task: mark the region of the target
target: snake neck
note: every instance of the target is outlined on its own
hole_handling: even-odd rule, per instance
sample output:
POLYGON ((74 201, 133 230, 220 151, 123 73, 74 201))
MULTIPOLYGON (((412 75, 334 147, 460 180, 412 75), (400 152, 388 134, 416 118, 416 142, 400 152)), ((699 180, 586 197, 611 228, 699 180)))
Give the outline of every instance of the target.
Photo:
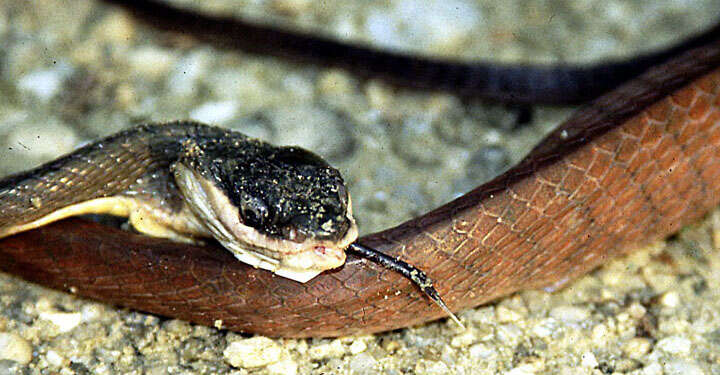
POLYGON ((0 181, 0 238, 34 228, 70 216, 95 213, 129 217, 134 227, 143 232, 162 232, 162 226, 174 225, 179 228, 155 235, 180 239, 204 234, 202 227, 195 221, 178 193, 178 188, 170 172, 170 165, 177 160, 182 151, 181 140, 190 138, 222 136, 227 130, 190 122, 176 122, 165 124, 148 124, 135 127, 85 146, 65 156, 31 170, 8 176, 0 181))

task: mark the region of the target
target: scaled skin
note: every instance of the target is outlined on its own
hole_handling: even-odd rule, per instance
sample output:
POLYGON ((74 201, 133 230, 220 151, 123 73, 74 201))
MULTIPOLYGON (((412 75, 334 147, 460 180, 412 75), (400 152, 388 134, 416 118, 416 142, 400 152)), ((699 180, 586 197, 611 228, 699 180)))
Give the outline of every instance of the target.
POLYGON ((31 229, 71 216, 86 214, 108 214, 128 218, 135 229, 145 234, 186 242, 194 242, 203 237, 214 237, 242 261, 303 283, 325 270, 341 266, 345 260, 344 249, 357 238, 357 228, 352 215, 349 197, 339 172, 310 152, 294 147, 277 147, 232 131, 192 122, 142 125, 98 141, 61 158, 29 171, 7 177, 0 181, 0 238, 31 229))

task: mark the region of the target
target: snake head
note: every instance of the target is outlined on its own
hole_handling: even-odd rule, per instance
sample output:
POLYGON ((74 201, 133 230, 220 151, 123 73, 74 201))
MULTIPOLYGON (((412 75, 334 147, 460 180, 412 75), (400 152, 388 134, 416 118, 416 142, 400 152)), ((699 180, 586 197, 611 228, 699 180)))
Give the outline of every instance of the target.
POLYGON ((358 232, 352 213, 351 201, 340 173, 315 154, 298 147, 278 147, 229 132, 224 138, 190 139, 184 143, 183 157, 173 166, 176 181, 187 203, 214 236, 239 259, 254 266, 270 270, 281 276, 304 282, 323 271, 341 266, 345 260, 345 249, 357 238, 358 232))

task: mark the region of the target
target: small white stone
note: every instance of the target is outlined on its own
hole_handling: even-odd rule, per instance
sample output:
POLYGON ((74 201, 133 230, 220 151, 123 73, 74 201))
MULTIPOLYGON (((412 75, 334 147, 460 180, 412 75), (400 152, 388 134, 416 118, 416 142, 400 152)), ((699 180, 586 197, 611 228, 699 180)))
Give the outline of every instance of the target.
POLYGON ((478 341, 479 341, 477 332, 474 328, 469 328, 458 335, 452 338, 450 346, 457 348, 466 347, 471 345, 478 341))
POLYGON ((552 318, 547 318, 539 322, 532 327, 532 333, 538 337, 543 338, 551 336, 553 333, 557 332, 558 328, 558 324, 556 319, 552 318))
POLYGON ((643 317, 646 313, 647 311, 645 307, 640 304, 636 302, 634 303, 633 303, 629 306, 627 311, 630 316, 635 319, 639 319, 643 317))
POLYGON ((597 324, 592 330, 591 336, 594 344, 600 346, 604 345, 607 341, 610 333, 610 328, 605 324, 597 324))
POLYGON ((304 355, 308 352, 309 346, 307 342, 307 340, 300 340, 296 342, 296 346, 295 349, 300 355, 304 355))
POLYGON ((483 359, 490 360, 498 356, 498 352, 495 348, 491 347, 484 343, 478 343, 470 347, 468 351, 471 357, 483 359))
POLYGON ((269 3, 274 10, 282 14, 289 14, 295 16, 305 14, 310 11, 310 8, 313 3, 313 0, 275 0, 269 3))
POLYGON ((518 343, 523 334, 522 330, 518 327, 512 324, 505 324, 497 326, 496 331, 496 336, 499 341, 505 345, 514 346, 518 343))
POLYGON ((374 357, 368 353, 361 353, 361 354, 354 356, 350 362, 349 366, 352 374, 366 374, 371 373, 378 361, 374 357))
POLYGON ((30 362, 32 358, 32 348, 28 341, 14 333, 0 332, 0 359, 5 359, 14 361, 22 364, 26 364, 30 362))
POLYGON ((638 374, 639 375, 663 375, 663 370, 662 365, 656 362, 651 362, 651 363, 643 367, 638 374))
POLYGON ((232 100, 226 100, 228 101, 207 102, 193 110, 189 115, 191 119, 201 122, 212 124, 227 122, 233 119, 238 111, 238 106, 236 102, 232 100))
POLYGON ((659 301, 662 306, 670 308, 676 308, 680 303, 680 298, 678 293, 673 291, 672 291, 664 293, 660 298, 659 301))
POLYGON ((586 352, 581 355, 581 366, 587 368, 594 368, 598 366, 599 364, 596 358, 592 352, 586 352))
POLYGON ((318 81, 318 87, 323 95, 333 96, 348 95, 354 88, 353 83, 345 72, 338 70, 329 70, 329 71, 321 75, 318 81))
POLYGON ((71 69, 63 64, 57 66, 50 69, 34 71, 20 78, 18 85, 19 89, 30 93, 42 100, 45 101, 52 99, 60 90, 63 80, 71 73, 71 69))
POLYGON ((631 358, 635 359, 639 359, 650 351, 652 344, 650 340, 645 338, 635 337, 630 339, 622 345, 622 350, 624 354, 631 358))
POLYGON ((366 18, 364 27, 371 40, 375 43, 392 48, 432 48, 456 50, 462 46, 462 42, 475 28, 479 19, 482 19, 482 12, 471 2, 456 0, 429 1, 425 0, 402 0, 395 2, 396 6, 387 10, 377 10, 370 13, 366 18))
POLYGON ((103 311, 103 307, 98 304, 89 304, 82 307, 81 312, 83 321, 86 322, 93 321, 99 319, 102 315, 103 311))
POLYGON ((191 326, 188 322, 176 319, 174 319, 166 322, 163 327, 168 333, 172 334, 177 337, 186 337, 190 335, 192 330, 191 326))
POLYGON ((686 355, 690 353, 692 346, 692 344, 690 340, 686 338, 678 336, 671 336, 662 339, 656 343, 656 348, 670 354, 679 355, 686 355))
POLYGON ((515 311, 506 307, 501 305, 497 307, 496 312, 497 316, 497 320, 502 323, 515 322, 522 319, 522 315, 515 311))
POLYGON ((285 359, 269 365, 266 368, 268 372, 273 375, 297 375, 298 364, 294 361, 290 359, 285 359))
POLYGON ((59 312, 42 312, 38 315, 40 319, 49 321, 58 328, 58 333, 65 333, 70 331, 77 327, 81 323, 83 319, 82 313, 78 312, 71 313, 59 312))
POLYGON ((444 362, 440 361, 435 361, 420 359, 417 363, 414 370, 416 374, 421 375, 432 375, 449 374, 450 370, 444 362))
POLYGON ((58 367, 62 366, 65 362, 66 361, 64 357, 63 357, 55 351, 53 350, 48 350, 45 356, 45 358, 49 364, 58 367))
POLYGON ((367 345, 365 341, 363 340, 354 340, 350 346, 349 347, 349 352, 352 354, 358 354, 363 352, 367 349, 367 345))
POLYGON ((226 348, 223 353, 226 361, 233 367, 252 368, 265 366, 279 361, 282 354, 282 348, 272 340, 268 338, 260 336, 256 336, 248 339, 244 339, 232 342, 226 348))
POLYGON ((549 314, 552 317, 560 321, 573 323, 577 323, 585 321, 590 317, 590 313, 588 309, 579 307, 566 305, 567 306, 559 306, 552 309, 549 314))
POLYGON ((153 78, 162 76, 170 70, 177 58, 174 54, 166 50, 149 47, 141 47, 130 53, 128 61, 131 65, 133 71, 141 73, 153 78))
POLYGON ((693 362, 682 360, 675 360, 664 363, 664 371, 665 375, 702 375, 706 374, 701 367, 697 364, 693 362))
POLYGON ((538 369, 534 366, 531 364, 522 364, 504 373, 506 375, 529 375, 537 373, 538 369))
POLYGON ((345 353, 345 348, 340 340, 334 340, 329 343, 317 345, 312 347, 307 351, 311 359, 316 360, 320 360, 328 358, 337 358, 342 357, 345 353))

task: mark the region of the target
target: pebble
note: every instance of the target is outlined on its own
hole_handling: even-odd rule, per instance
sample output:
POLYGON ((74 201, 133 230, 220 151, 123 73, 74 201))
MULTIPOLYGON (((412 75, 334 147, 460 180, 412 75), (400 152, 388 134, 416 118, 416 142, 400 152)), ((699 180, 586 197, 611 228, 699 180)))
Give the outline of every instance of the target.
POLYGON ((663 375, 663 369, 662 365, 656 362, 651 362, 642 368, 641 370, 633 372, 632 374, 637 375, 663 375))
POLYGON ((14 361, 23 364, 29 363, 32 359, 32 348, 29 342, 17 334, 14 333, 0 332, 0 359, 4 359, 14 361))
POLYGON ((447 374, 451 373, 449 367, 444 362, 440 361, 434 361, 430 360, 420 359, 416 364, 414 369, 416 375, 440 375, 447 374))
POLYGON ((432 120, 429 116, 416 115, 408 117, 399 127, 392 128, 399 133, 394 138, 394 150, 397 155, 405 160, 412 165, 421 165, 425 166, 437 164, 440 160, 437 154, 427 152, 428 149, 448 148, 435 137, 432 120))
POLYGON ((599 324, 592 328, 591 337, 594 345, 599 346, 604 346, 610 338, 610 331, 609 327, 605 324, 599 324))
POLYGON ((392 8, 388 10, 373 10, 366 19, 365 26, 369 38, 375 43, 388 47, 410 49, 432 49, 440 53, 447 53, 457 52, 463 45, 464 40, 474 32, 479 20, 482 19, 482 14, 476 6, 470 2, 459 0, 401 0, 392 8))
POLYGON ((348 348, 350 353, 354 355, 357 354, 361 353, 367 350, 367 345, 365 341, 366 340, 354 340, 348 348))
POLYGON ((662 292, 671 290, 677 286, 677 276, 664 270, 653 267, 646 267, 641 269, 641 273, 643 278, 649 287, 659 292, 662 292))
POLYGON ((66 363, 66 359, 56 352, 57 351, 52 350, 48 350, 45 356, 45 358, 49 364, 53 365, 51 366, 59 367, 66 363))
POLYGON ((57 327, 59 334, 66 333, 72 330, 78 326, 83 321, 83 317, 82 313, 78 312, 42 312, 39 314, 39 318, 50 322, 57 327))
POLYGON ((648 338, 635 337, 630 339, 623 344, 621 348, 624 354, 629 357, 637 360, 649 352, 652 346, 652 343, 648 338))
POLYGON ((553 333, 557 332, 558 328, 558 323, 556 319, 552 318, 548 318, 540 321, 532 327, 532 333, 538 337, 542 338, 551 336, 553 333))
POLYGON ((282 355, 282 348, 274 341, 266 337, 258 336, 247 339, 243 339, 231 342, 223 352, 225 361, 234 367, 249 368, 254 368, 266 366, 279 361, 282 355))
POLYGON ((135 22, 129 14, 121 12, 112 12, 102 20, 102 22, 97 24, 92 33, 101 39, 105 39, 109 43, 121 45, 131 43, 135 35, 135 22))
POLYGON ((562 321, 568 323, 578 323, 586 321, 590 316, 590 311, 586 308, 566 305, 564 306, 559 306, 554 308, 550 311, 549 315, 559 321, 562 321))
POLYGON ((391 19, 388 18, 386 13, 380 10, 371 12, 366 18, 364 26, 368 35, 368 39, 372 40, 374 44, 381 46, 400 49, 409 47, 405 41, 398 28, 391 19))
POLYGON ((526 364, 522 364, 504 373, 506 375, 525 375, 534 374, 541 370, 542 368, 533 363, 528 363, 526 364))
POLYGON ((592 352, 586 352, 581 355, 581 366, 587 368, 594 368, 598 366, 599 365, 597 360, 595 356, 592 352))
POLYGON ((511 309, 501 305, 497 307, 496 312, 497 316, 497 320, 502 323, 516 322, 522 319, 522 315, 515 311, 511 309))
POLYGON ((146 76, 147 78, 156 79, 161 78, 169 72, 177 60, 177 56, 172 52, 154 47, 140 47, 131 53, 128 60, 130 67, 133 71, 146 76))
POLYGON ((522 330, 518 327, 514 325, 510 324, 505 324, 497 327, 496 334, 498 340, 505 345, 515 346, 523 335, 522 330))
POLYGON ((662 306, 669 308, 677 308, 680 303, 680 297, 678 292, 674 291, 670 291, 665 293, 660 297, 659 301, 662 306))
POLYGON ((235 117, 238 111, 238 105, 236 101, 228 100, 227 101, 207 102, 201 105, 190 112, 189 117, 194 120, 209 124, 221 124, 229 121, 235 117))
POLYGON ((367 353, 360 353, 352 358, 349 364, 349 367, 353 374, 370 374, 378 362, 371 354, 367 353))
POLYGON ((321 94, 328 96, 341 96, 350 94, 354 88, 354 83, 344 71, 338 70, 332 70, 322 74, 319 79, 317 85, 321 94))
POLYGON ((387 339, 389 340, 384 340, 381 345, 384 350, 390 353, 393 353, 402 347, 402 344, 397 340, 387 339))
POLYGON ((673 360, 665 363, 663 367, 665 375, 704 375, 707 373, 697 364, 689 361, 679 360, 673 360))
POLYGON ((688 355, 692 348, 692 342, 688 339, 684 337, 676 336, 671 336, 659 340, 656 344, 656 348, 670 354, 677 355, 688 355))
POLYGON ((471 322, 478 323, 484 326, 490 324, 495 324, 497 315, 495 311, 496 310, 494 306, 488 306, 484 307, 481 307, 477 309, 468 311, 467 314, 469 315, 471 322))
POLYGON ((342 357, 345 353, 345 347, 340 340, 334 340, 330 342, 311 347, 308 351, 310 358, 314 360, 320 360, 330 358, 337 358, 342 357))
POLYGON ((288 359, 284 359, 282 360, 268 365, 266 368, 269 374, 276 375, 297 375, 298 365, 294 360, 288 359))
POLYGON ((473 151, 467 163, 466 169, 467 173, 467 179, 474 181, 476 183, 480 181, 486 181, 496 176, 509 165, 510 159, 507 151, 500 146, 493 145, 484 147, 477 151, 473 151))
POLYGON ((47 101, 55 97, 60 90, 62 86, 63 81, 71 74, 72 70, 63 64, 49 69, 34 71, 20 78, 18 82, 18 88, 23 91, 29 92, 40 100, 47 101))
POLYGON ((636 302, 634 303, 633 303, 629 306, 627 311, 630 316, 634 319, 639 319, 643 317, 646 313, 647 311, 645 307, 640 304, 636 302))
POLYGON ((171 319, 164 324, 163 327, 167 332, 172 334, 177 337, 187 337, 191 335, 192 327, 188 322, 176 319, 171 319))
POLYGON ((479 340, 478 333, 474 328, 470 327, 464 331, 460 334, 452 338, 450 345, 456 348, 466 347, 471 345, 479 340))
POLYGON ((296 16, 308 12, 313 2, 312 0, 273 0, 269 2, 271 7, 276 11, 285 14, 292 15, 296 16))
POLYGON ((471 357, 486 360, 491 360, 495 358, 499 355, 497 349, 493 347, 491 347, 484 343, 478 343, 471 346, 468 351, 471 357))

